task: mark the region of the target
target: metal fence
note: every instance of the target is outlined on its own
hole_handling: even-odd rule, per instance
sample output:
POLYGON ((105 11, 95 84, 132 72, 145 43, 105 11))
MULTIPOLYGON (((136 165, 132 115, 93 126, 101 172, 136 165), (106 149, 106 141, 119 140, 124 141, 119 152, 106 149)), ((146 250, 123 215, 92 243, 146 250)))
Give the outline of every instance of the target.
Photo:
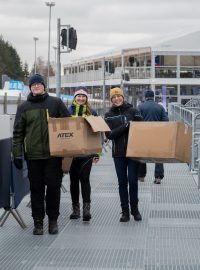
POLYGON ((192 146, 191 144, 192 150, 192 154, 190 167, 192 172, 193 173, 198 175, 198 188, 200 188, 200 99, 192 99, 188 102, 184 106, 176 103, 170 103, 169 106, 169 117, 171 121, 181 121, 188 125, 192 127, 192 146))

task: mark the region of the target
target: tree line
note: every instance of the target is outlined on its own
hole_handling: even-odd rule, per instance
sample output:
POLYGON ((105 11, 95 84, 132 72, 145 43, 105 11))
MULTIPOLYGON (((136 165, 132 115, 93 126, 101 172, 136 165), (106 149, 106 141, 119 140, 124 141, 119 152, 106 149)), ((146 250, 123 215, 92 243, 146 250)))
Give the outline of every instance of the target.
MULTIPOLYGON (((1 79, 4 74, 8 76, 13 80, 17 80, 22 81, 26 84, 28 84, 29 77, 33 74, 35 69, 33 65, 30 70, 27 62, 23 63, 22 62, 19 55, 17 51, 9 42, 4 40, 3 36, 0 36, 0 89, 4 88, 3 87, 2 83, 2 79, 1 79)), ((47 62, 44 61, 42 57, 38 57, 36 61, 36 69, 37 73, 39 73, 44 76, 45 80, 47 78, 48 70, 47 62)), ((55 75, 55 71, 52 65, 50 63, 50 67, 49 72, 50 76, 54 76, 55 75)))

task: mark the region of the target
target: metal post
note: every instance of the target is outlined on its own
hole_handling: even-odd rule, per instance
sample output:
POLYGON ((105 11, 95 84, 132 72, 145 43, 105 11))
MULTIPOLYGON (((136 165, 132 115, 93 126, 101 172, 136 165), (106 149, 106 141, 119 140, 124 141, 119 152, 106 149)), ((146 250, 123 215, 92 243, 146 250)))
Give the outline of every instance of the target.
POLYGON ((124 63, 124 50, 122 50, 121 53, 121 87, 122 91, 124 87, 125 74, 124 63))
POLYGON ((46 6, 50 7, 49 8, 49 31, 48 46, 48 68, 47 83, 47 90, 49 93, 49 79, 50 63, 50 38, 51 22, 51 9, 54 5, 55 7, 55 2, 46 2, 46 6))
POLYGON ((151 88, 154 93, 154 101, 155 99, 155 56, 154 52, 152 52, 151 57, 151 88))
MULTIPOLYGON (((55 46, 51 47, 53 48, 55 53, 55 57, 54 61, 55 61, 54 67, 55 77, 55 86, 56 84, 56 76, 57 62, 57 47, 55 46)), ((56 89, 56 86, 55 87, 56 89)))
POLYGON ((57 21, 57 61, 56 78, 56 96, 59 97, 60 97, 61 80, 61 74, 60 69, 61 71, 60 64, 60 18, 58 18, 57 21))
POLYGON ((105 81, 105 57, 103 57, 102 62, 102 70, 103 84, 103 98, 102 96, 103 104, 102 103, 103 106, 103 116, 105 113, 105 88, 106 90, 105 81))
POLYGON ((55 70, 56 68, 57 59, 56 61, 57 58, 57 54, 56 50, 57 52, 57 47, 56 46, 52 46, 53 50, 54 48, 55 56, 55 60, 54 58, 55 64, 55 70))
POLYGON ((36 75, 36 70, 37 72, 36 67, 36 42, 40 39, 37 37, 33 37, 33 38, 35 42, 35 57, 34 70, 34 71, 36 75))

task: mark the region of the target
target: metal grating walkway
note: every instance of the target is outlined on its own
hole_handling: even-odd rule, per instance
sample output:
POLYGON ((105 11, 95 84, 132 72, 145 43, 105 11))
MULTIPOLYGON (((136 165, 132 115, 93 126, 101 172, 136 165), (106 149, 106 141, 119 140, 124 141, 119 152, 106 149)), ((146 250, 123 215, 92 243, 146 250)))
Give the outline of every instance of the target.
MULTIPOLYGON (((84 223, 81 219, 72 221, 68 218, 71 210, 70 194, 62 192, 61 213, 59 221, 60 232, 57 236, 47 235, 47 218, 45 222, 45 236, 32 236, 32 221, 29 208, 26 206, 29 200, 28 195, 23 201, 18 209, 28 227, 23 231, 11 215, 0 231, 0 270, 7 270, 85 270, 95 269, 102 270, 113 269, 176 270, 200 270, 200 194, 186 164, 165 164, 165 178, 161 185, 153 185, 153 178, 154 164, 148 164, 148 173, 145 183, 139 183, 139 205, 143 218, 142 222, 137 223, 132 218, 130 222, 124 224, 119 222, 120 212, 118 190, 114 168, 110 153, 106 153, 98 164, 93 167, 91 178, 92 192, 92 219, 90 223, 84 223)), ((67 175, 64 179, 64 185, 69 191, 69 180, 67 175)))

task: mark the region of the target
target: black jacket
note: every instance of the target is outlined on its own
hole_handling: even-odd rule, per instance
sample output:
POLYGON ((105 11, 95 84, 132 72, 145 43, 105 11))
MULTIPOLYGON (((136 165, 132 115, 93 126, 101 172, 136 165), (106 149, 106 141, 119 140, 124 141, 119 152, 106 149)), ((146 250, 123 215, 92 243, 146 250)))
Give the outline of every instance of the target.
POLYGON ((50 96, 46 92, 44 95, 38 96, 34 96, 31 94, 27 97, 27 101, 18 106, 14 125, 13 138, 13 149, 12 149, 14 157, 21 157, 24 151, 26 159, 34 160, 39 159, 45 159, 50 158, 49 146, 48 127, 48 118, 53 117, 57 118, 70 116, 70 115, 64 103, 59 98, 50 96))
POLYGON ((125 157, 126 155, 127 146, 128 140, 129 122, 132 121, 142 121, 142 117, 136 109, 134 109, 132 105, 128 103, 124 103, 120 106, 116 107, 117 106, 112 106, 110 110, 105 115, 105 120, 109 126, 111 130, 110 132, 106 132, 106 135, 108 139, 112 140, 112 156, 115 157, 125 157))

